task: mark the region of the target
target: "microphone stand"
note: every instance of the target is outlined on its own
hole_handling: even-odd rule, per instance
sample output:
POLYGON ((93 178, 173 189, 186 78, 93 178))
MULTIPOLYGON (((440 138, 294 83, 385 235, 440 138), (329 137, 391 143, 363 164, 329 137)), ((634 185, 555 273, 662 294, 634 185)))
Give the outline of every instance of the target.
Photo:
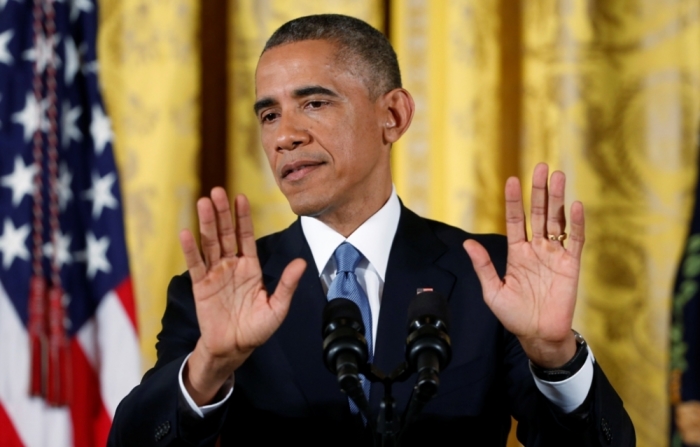
MULTIPOLYGON (((392 395, 392 387, 393 383, 406 381, 410 376, 412 372, 406 362, 402 362, 389 376, 372 364, 366 364, 362 371, 365 377, 372 382, 382 383, 384 388, 384 394, 380 403, 380 407, 375 430, 376 435, 375 446, 378 440, 381 447, 393 447, 398 446, 399 435, 403 430, 401 420, 398 416, 396 406, 396 402, 392 395)), ((368 421, 368 424, 371 419, 368 413, 364 415, 368 421)))

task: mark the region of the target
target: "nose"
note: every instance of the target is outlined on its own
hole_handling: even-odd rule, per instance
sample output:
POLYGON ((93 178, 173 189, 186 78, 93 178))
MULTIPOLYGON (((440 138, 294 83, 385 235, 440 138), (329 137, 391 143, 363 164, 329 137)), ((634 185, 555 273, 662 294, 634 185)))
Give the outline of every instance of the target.
POLYGON ((279 119, 279 124, 277 129, 276 142, 277 151, 288 150, 293 150, 309 142, 309 135, 305 127, 295 112, 290 113, 282 114, 279 119))

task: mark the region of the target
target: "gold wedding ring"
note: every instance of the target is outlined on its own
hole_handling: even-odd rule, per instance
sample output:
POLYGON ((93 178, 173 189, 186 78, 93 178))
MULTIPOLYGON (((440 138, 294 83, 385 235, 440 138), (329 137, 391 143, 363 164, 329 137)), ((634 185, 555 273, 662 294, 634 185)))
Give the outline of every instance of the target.
POLYGON ((567 233, 565 232, 563 232, 556 236, 552 234, 548 234, 548 238, 550 241, 554 241, 563 242, 567 237, 567 233))

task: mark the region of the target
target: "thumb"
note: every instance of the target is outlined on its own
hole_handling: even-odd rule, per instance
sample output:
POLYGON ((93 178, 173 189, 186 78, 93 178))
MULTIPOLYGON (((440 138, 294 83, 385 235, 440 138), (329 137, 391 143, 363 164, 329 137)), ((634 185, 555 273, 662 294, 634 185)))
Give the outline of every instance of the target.
POLYGON ((485 301, 489 305, 494 296, 499 292, 503 285, 502 281, 498 275, 489 255, 485 248, 479 243, 471 239, 467 239, 463 244, 464 248, 471 260, 476 273, 481 284, 485 301))
POLYGON ((270 296, 269 301, 270 306, 274 308, 277 313, 282 312, 282 315, 286 315, 293 295, 298 285, 300 279, 306 267, 306 263, 302 258, 297 258, 288 264, 282 274, 274 293, 270 296))

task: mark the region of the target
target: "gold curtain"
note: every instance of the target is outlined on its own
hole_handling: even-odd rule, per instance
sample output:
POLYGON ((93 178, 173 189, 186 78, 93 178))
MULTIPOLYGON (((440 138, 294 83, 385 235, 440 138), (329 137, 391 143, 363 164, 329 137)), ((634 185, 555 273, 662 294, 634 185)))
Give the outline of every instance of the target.
POLYGON ((144 367, 149 369, 155 362, 155 338, 161 327, 160 320, 164 312, 167 284, 172 276, 185 270, 185 266, 178 240, 178 231, 183 228, 192 228, 195 198, 198 193, 197 156, 199 149, 198 122, 199 67, 198 38, 199 4, 196 0, 157 1, 147 0, 101 0, 98 45, 101 84, 108 112, 112 120, 115 137, 114 144, 123 195, 126 235, 135 294, 144 367))
POLYGON ((415 119, 407 133, 393 148, 394 179, 399 194, 408 206, 420 214, 475 232, 505 232, 501 190, 507 176, 517 174, 517 149, 503 143, 509 132, 502 132, 501 116, 512 112, 502 109, 499 98, 502 83, 499 6, 497 1, 397 1, 392 3, 391 37, 399 58, 404 85, 413 95, 416 105, 415 119))
POLYGON ((668 445, 668 415, 667 378, 669 304, 674 276, 687 227, 695 178, 696 138, 700 116, 700 3, 695 0, 591 2, 579 0, 493 1, 471 0, 437 1, 392 1, 392 33, 408 89, 415 95, 419 110, 411 130, 395 148, 394 163, 397 190, 406 203, 423 214, 474 231, 503 231, 503 184, 510 174, 520 175, 526 192, 530 188, 532 167, 540 160, 568 174, 568 200, 581 200, 586 207, 587 237, 575 324, 587 337, 598 361, 621 396, 635 424, 639 446, 668 445))
POLYGON ((267 39, 280 26, 287 21, 300 16, 323 13, 336 13, 354 16, 362 19, 379 29, 383 28, 384 19, 383 0, 362 0, 351 2, 343 0, 330 0, 322 2, 311 0, 300 0, 292 2, 281 0, 236 0, 230 2, 229 68, 231 87, 229 105, 229 176, 228 193, 245 193, 250 201, 256 236, 259 237, 283 229, 295 219, 286 200, 277 187, 261 147, 258 124, 253 112, 254 94, 254 74, 257 61, 267 39))
POLYGON ((596 356, 624 401, 637 430, 639 446, 662 446, 668 444, 668 384, 669 307, 676 270, 687 230, 695 178, 696 139, 700 118, 700 3, 696 1, 638 1, 634 2, 597 2, 590 6, 576 2, 533 2, 525 9, 526 89, 527 93, 525 127, 529 136, 523 148, 530 165, 536 158, 549 160, 569 173, 571 195, 587 205, 588 230, 576 324, 584 330, 596 356))

